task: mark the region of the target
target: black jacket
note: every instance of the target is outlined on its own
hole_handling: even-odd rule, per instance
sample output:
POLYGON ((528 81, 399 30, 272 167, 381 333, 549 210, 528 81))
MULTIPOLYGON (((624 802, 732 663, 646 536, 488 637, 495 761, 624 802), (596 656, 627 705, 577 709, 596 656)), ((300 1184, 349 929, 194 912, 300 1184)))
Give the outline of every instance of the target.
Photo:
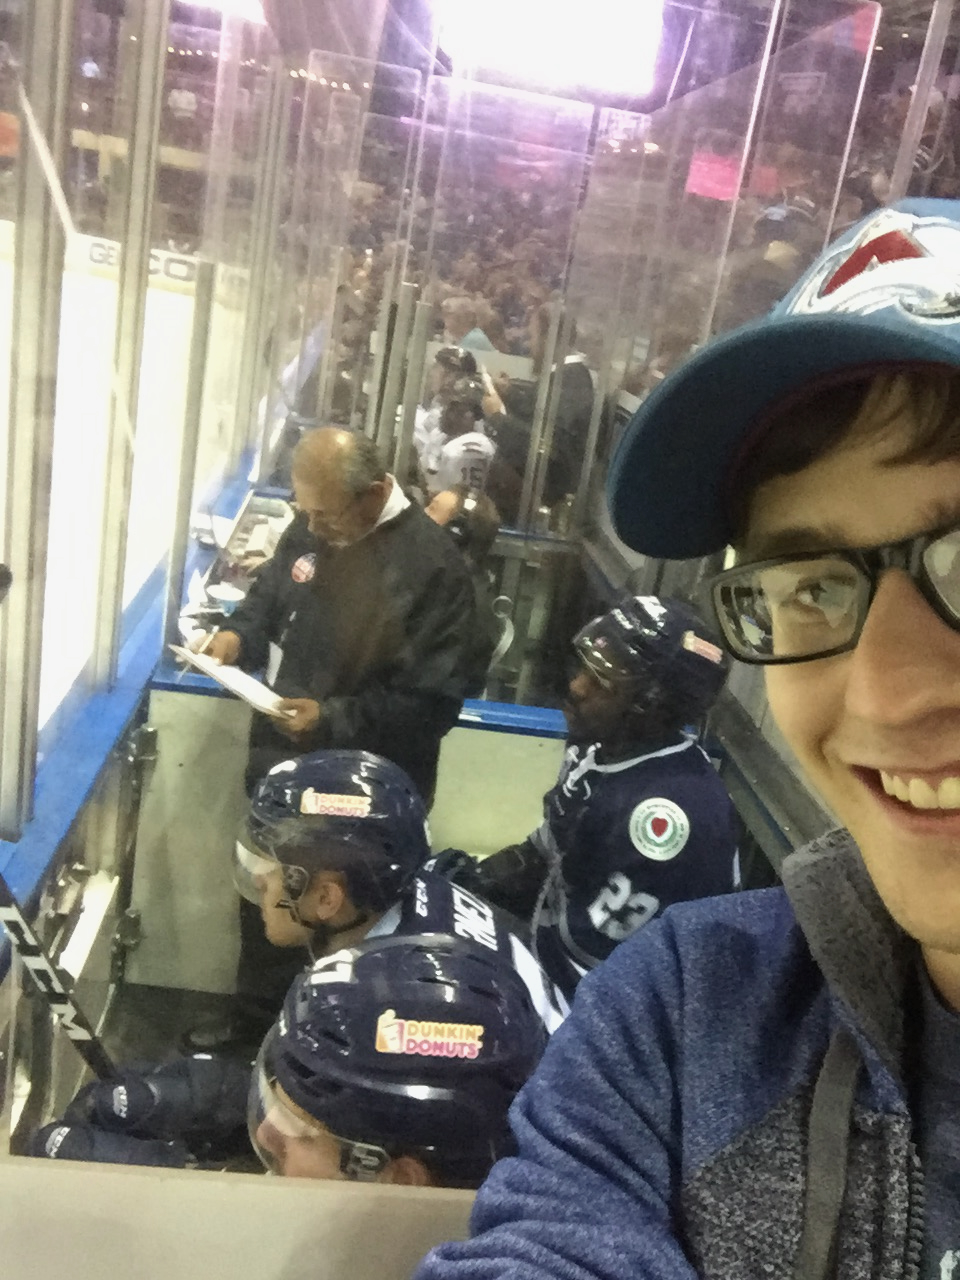
MULTIPOLYGON (((561 388, 542 500, 551 507, 568 493, 575 492, 585 460, 586 439, 593 409, 595 390, 589 369, 581 359, 563 364, 561 371, 561 388)), ((487 491, 508 523, 516 520, 521 478, 526 466, 537 391, 537 383, 516 381, 501 394, 507 413, 492 415, 487 419, 487 429, 497 444, 497 453, 487 485, 487 491), (504 472, 515 474, 519 480, 514 493, 505 479, 504 472)))
POLYGON ((283 654, 272 686, 281 696, 313 698, 321 704, 321 720, 315 731, 294 743, 278 732, 269 718, 257 715, 252 725, 249 784, 280 759, 325 747, 358 748, 382 754, 405 769, 428 799, 433 793, 440 740, 456 722, 465 693, 478 682, 474 591, 464 561, 449 536, 413 505, 354 545, 337 550, 311 534, 302 515, 294 520, 228 624, 241 640, 240 666, 250 671, 267 667, 270 643, 279 645, 283 654))

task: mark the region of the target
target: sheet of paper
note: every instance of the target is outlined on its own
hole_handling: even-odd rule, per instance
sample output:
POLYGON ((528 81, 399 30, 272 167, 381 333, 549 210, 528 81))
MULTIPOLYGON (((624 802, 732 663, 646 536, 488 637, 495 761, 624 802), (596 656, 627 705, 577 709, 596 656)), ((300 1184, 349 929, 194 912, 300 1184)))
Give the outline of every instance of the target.
POLYGON ((287 718, 293 713, 281 709, 281 698, 272 690, 253 677, 234 666, 224 666, 206 654, 196 653, 179 645, 169 645, 170 649, 180 658, 204 674, 209 676, 230 692, 239 697, 257 710, 277 718, 287 718))
POLYGON ((234 521, 230 518, 212 514, 211 519, 212 534, 217 547, 221 549, 225 548, 229 540, 233 529, 234 521))

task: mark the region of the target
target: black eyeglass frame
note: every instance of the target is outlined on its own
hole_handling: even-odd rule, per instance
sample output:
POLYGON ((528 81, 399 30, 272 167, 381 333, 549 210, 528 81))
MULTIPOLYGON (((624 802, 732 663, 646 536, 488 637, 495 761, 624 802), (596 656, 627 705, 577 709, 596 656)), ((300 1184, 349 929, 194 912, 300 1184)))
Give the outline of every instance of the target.
POLYGON ((756 666, 783 665, 814 661, 852 651, 856 647, 878 588, 881 573, 894 567, 906 572, 926 602, 940 619, 955 631, 960 632, 960 612, 952 613, 930 580, 923 562, 924 554, 932 544, 952 534, 960 534, 960 520, 949 525, 893 543, 880 544, 866 548, 819 548, 737 565, 714 576, 707 585, 707 592, 727 651, 739 662, 756 666), (720 592, 743 574, 807 560, 837 558, 853 566, 866 581, 868 589, 860 604, 859 615, 850 639, 842 645, 810 655, 759 656, 742 654, 731 639, 724 621, 724 612, 720 604, 720 592))

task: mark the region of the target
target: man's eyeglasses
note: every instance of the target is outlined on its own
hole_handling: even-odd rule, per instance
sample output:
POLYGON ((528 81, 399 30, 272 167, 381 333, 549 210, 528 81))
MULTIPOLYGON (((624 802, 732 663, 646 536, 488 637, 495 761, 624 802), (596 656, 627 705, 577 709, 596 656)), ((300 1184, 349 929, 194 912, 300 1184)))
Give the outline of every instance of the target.
POLYGON ((731 654, 743 662, 758 664, 785 664, 835 655, 852 650, 857 644, 882 572, 893 567, 907 572, 927 602, 948 625, 960 631, 960 524, 898 542, 869 548, 826 550, 815 553, 782 556, 735 567, 720 574, 709 585, 716 616, 731 654))

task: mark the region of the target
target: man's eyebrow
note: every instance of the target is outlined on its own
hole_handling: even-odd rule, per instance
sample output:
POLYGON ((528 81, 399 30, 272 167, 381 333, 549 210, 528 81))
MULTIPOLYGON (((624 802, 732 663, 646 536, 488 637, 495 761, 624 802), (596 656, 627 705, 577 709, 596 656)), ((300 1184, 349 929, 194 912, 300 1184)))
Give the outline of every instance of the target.
MULTIPOLYGON (((853 542, 838 525, 820 526, 793 526, 747 538, 743 546, 737 549, 737 561, 759 560, 785 555, 841 549, 861 549, 865 544, 853 542)), ((960 523, 960 497, 953 501, 937 499, 924 507, 914 522, 900 534, 886 539, 884 543, 894 543, 960 523)))
POLYGON ((767 559, 778 556, 806 552, 817 552, 852 545, 838 526, 812 527, 795 526, 748 538, 744 545, 738 549, 737 560, 767 559))

